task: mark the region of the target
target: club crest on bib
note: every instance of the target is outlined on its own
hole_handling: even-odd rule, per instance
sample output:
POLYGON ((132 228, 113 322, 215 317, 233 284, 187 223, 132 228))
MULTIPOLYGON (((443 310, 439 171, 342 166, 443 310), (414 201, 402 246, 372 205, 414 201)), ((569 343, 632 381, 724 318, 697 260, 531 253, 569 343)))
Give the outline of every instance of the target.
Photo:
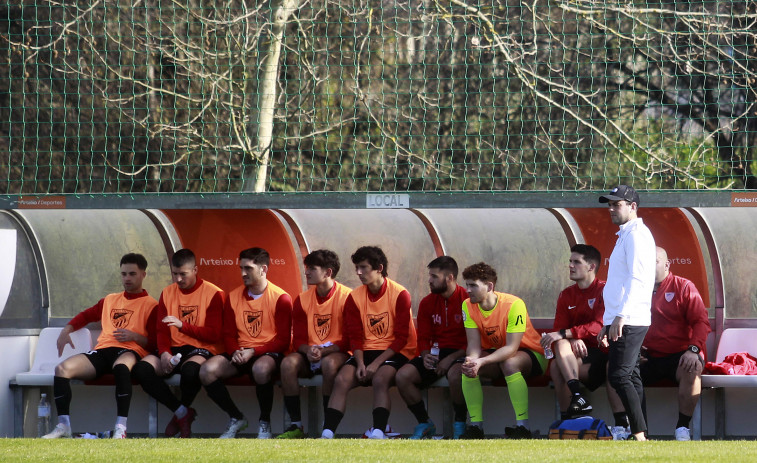
POLYGON ((126 328, 129 324, 133 311, 125 309, 113 309, 111 315, 112 325, 116 328, 126 328))
POLYGON ((492 345, 497 346, 501 346, 502 340, 501 334, 499 326, 489 327, 485 328, 485 333, 492 345))
POLYGON ((313 321, 313 327, 317 336, 322 341, 327 338, 330 333, 332 314, 315 314, 313 321))
POLYGON ((592 299, 588 299, 588 301, 587 301, 590 308, 591 309, 593 309, 596 301, 596 298, 590 298, 592 299))
POLYGON ((664 295, 665 299, 667 302, 671 302, 673 299, 675 295, 675 293, 673 292, 666 292, 664 295))
POLYGON ((191 324, 196 324, 197 320, 197 312, 199 306, 195 305, 190 306, 184 305, 179 305, 179 309, 180 317, 181 321, 191 324))
POLYGON ((368 314, 369 329, 372 334, 378 338, 383 338, 387 336, 389 329, 389 312, 385 312, 380 314, 368 314))
POLYGON ((258 337, 260 333, 262 326, 262 311, 244 311, 245 325, 250 336, 254 337, 258 337))

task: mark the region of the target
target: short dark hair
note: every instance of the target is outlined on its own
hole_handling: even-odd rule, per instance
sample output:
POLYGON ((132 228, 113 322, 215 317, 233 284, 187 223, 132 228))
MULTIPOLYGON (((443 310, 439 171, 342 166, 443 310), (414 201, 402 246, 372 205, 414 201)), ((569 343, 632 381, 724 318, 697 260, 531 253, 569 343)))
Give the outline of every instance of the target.
POLYGON ((136 253, 129 253, 122 256, 119 265, 130 264, 136 264, 140 270, 146 270, 148 264, 146 259, 143 255, 136 253))
POLYGON ((190 249, 184 248, 175 252, 171 258, 171 265, 176 268, 181 267, 187 264, 196 264, 196 258, 194 253, 190 249))
POLYGON ((453 275, 455 279, 457 279, 459 268, 458 270, 458 265, 454 258, 447 256, 440 256, 431 261, 427 266, 428 269, 434 268, 438 269, 444 272, 447 272, 453 275))
POLYGON ((584 244, 577 244, 571 247, 571 252, 581 254, 586 262, 590 263, 594 263, 598 269, 601 264, 601 255, 599 250, 592 245, 584 244))
POLYGON ((352 262, 356 265, 363 261, 368 261, 368 262, 373 270, 378 270, 379 265, 383 265, 382 276, 387 277, 388 260, 382 249, 376 246, 364 246, 357 249, 351 257, 352 262))
POLYGON ((324 249, 320 249, 310 252, 303 260, 305 266, 311 267, 316 266, 326 269, 332 269, 332 278, 336 276, 340 268, 340 262, 337 254, 330 250, 324 249))
POLYGON ((245 259, 252 260, 254 264, 259 265, 259 266, 264 265, 268 266, 270 263, 270 255, 265 249, 257 247, 245 249, 239 253, 239 260, 245 259))
POLYGON ((490 282, 496 285, 497 279, 497 275, 495 269, 489 265, 483 262, 479 262, 464 269, 462 274, 464 280, 478 280, 488 284, 490 282))

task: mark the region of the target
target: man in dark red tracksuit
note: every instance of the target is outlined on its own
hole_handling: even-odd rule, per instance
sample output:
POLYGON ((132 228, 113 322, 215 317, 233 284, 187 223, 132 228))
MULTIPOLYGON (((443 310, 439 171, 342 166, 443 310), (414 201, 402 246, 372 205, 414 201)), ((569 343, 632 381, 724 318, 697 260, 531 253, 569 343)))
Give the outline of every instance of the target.
MULTIPOLYGON (((550 365, 550 374, 553 381, 561 412, 561 419, 567 419, 591 413, 593 409, 589 402, 581 393, 581 382, 591 391, 606 383, 607 346, 598 346, 597 336, 603 325, 604 304, 603 293, 605 281, 596 278, 601 262, 600 252, 593 246, 585 244, 577 244, 572 247, 569 262, 569 278, 576 283, 564 289, 557 299, 553 331, 544 334, 541 341, 543 347, 551 346, 555 356, 550 365)), ((622 403, 612 387, 607 386, 608 399, 615 418, 615 425, 611 428, 614 438, 621 440, 627 438, 629 424, 622 403)))
POLYGON ((432 438, 436 431, 435 425, 429 418, 427 410, 421 396, 421 389, 427 387, 441 377, 447 376, 450 386, 450 391, 455 413, 453 438, 458 438, 465 431, 467 416, 467 409, 462 392, 460 372, 450 368, 456 363, 463 363, 467 341, 462 314, 462 302, 468 298, 467 289, 457 284, 458 266, 454 259, 448 256, 440 256, 428 264, 430 294, 423 298, 419 305, 417 320, 418 348, 420 355, 414 358, 397 372, 396 381, 399 392, 418 422, 411 439, 432 438), (430 353, 432 343, 436 343, 439 351, 435 356, 430 353))
POLYGON ((645 359, 641 362, 641 374, 644 385, 652 384, 666 378, 678 383, 679 416, 675 431, 675 440, 690 440, 689 424, 701 392, 701 374, 703 369, 705 344, 710 328, 707 310, 697 289, 691 281, 670 273, 670 262, 664 249, 657 246, 655 289, 652 300, 652 322, 643 344, 642 353, 645 359))

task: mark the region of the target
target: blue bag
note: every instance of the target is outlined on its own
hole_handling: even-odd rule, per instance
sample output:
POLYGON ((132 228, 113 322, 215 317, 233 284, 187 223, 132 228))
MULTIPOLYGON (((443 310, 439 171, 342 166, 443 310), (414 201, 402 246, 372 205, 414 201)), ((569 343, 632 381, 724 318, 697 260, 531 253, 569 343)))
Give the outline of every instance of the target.
POLYGON ((590 416, 586 416, 578 418, 554 421, 549 429, 549 439, 574 439, 597 440, 612 440, 612 435, 609 428, 603 419, 596 419, 590 416))

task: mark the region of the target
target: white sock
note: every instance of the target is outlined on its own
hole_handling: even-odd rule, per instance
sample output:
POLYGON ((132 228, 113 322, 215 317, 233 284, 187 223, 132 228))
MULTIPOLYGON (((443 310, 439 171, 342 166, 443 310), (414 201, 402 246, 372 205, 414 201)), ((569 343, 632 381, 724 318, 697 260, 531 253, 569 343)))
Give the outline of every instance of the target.
POLYGON ((523 426, 527 429, 531 429, 529 427, 529 420, 527 419, 523 420, 516 420, 516 426, 523 426))
POLYGON ((127 427, 127 417, 117 416, 116 422, 116 426, 120 426, 119 425, 125 428, 127 427))
POLYGON ((183 405, 181 405, 174 413, 177 418, 180 419, 184 418, 188 412, 188 409, 183 405))
POLYGON ((300 428, 302 428, 302 421, 294 421, 290 423, 300 428))
POLYGON ((63 424, 68 427, 71 428, 70 415, 59 415, 58 419, 59 423, 59 424, 63 424))

